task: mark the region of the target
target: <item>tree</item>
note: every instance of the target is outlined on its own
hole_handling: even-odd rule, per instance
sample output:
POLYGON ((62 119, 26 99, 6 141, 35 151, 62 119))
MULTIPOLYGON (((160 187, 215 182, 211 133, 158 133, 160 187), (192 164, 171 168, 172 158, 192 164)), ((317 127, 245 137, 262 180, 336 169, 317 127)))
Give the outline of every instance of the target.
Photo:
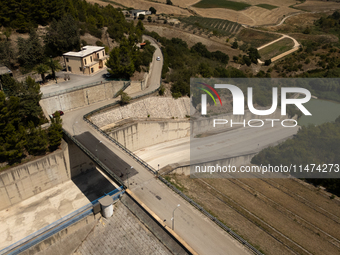
POLYGON ((24 39, 20 37, 19 37, 17 42, 18 44, 18 61, 22 67, 23 67, 28 70, 32 70, 31 69, 38 64, 42 63, 44 59, 44 49, 42 46, 38 35, 34 29, 30 30, 30 35, 28 39, 24 39))
POLYGON ((48 133, 49 147, 51 151, 52 151, 56 150, 59 146, 60 145, 63 134, 62 133, 62 120, 58 111, 57 110, 54 114, 54 118, 51 119, 51 124, 49 128, 48 129, 48 133))
POLYGON ((56 72, 62 69, 62 67, 58 60, 50 60, 52 61, 48 61, 47 65, 51 68, 52 74, 52 78, 55 79, 56 77, 55 72, 56 72))
POLYGON ((77 23, 71 15, 66 15, 60 21, 53 20, 47 30, 47 33, 44 40, 46 47, 46 55, 55 57, 64 53, 69 50, 79 49, 80 42, 80 38, 77 23))
POLYGON ((119 102, 121 106, 128 104, 129 104, 129 103, 131 99, 130 95, 129 97, 128 94, 126 92, 120 91, 119 96, 120 94, 120 100, 119 102))
POLYGON ((38 127, 40 128, 36 128, 33 122, 29 122, 29 131, 27 135, 26 142, 27 140, 26 148, 29 154, 32 155, 40 155, 44 154, 47 150, 48 142, 47 136, 45 131, 42 130, 40 126, 38 127))
POLYGON ((42 82, 44 83, 46 82, 45 75, 49 70, 49 67, 47 65, 43 64, 39 64, 35 69, 37 73, 41 75, 42 82))
POLYGON ((169 5, 173 5, 172 1, 170 0, 166 0, 166 4, 169 5))
POLYGON ((21 160, 24 155, 24 147, 26 143, 25 134, 26 136, 25 128, 21 125, 19 126, 17 130, 16 129, 10 122, 6 127, 5 130, 6 135, 5 140, 3 147, 5 151, 5 155, 4 155, 9 164, 13 164, 21 161, 21 160))
POLYGON ((145 15, 144 14, 140 14, 138 17, 139 20, 144 20, 145 19, 145 15))
POLYGON ((157 11, 156 10, 154 7, 150 7, 149 10, 151 13, 152 14, 156 14, 157 11))
POLYGON ((12 62, 14 58, 15 55, 14 52, 12 45, 13 44, 9 41, 3 41, 5 42, 0 42, 0 62, 1 62, 6 66, 9 68, 12 66, 12 62))
POLYGON ((271 64, 271 59, 267 59, 266 61, 265 59, 265 65, 268 66, 271 64))
POLYGON ((29 122, 33 122, 36 126, 40 124, 40 118, 42 115, 42 110, 39 104, 42 95, 40 91, 40 85, 33 80, 30 76, 25 79, 27 80, 21 84, 22 88, 22 93, 19 95, 20 99, 20 110, 19 110, 21 117, 22 122, 27 126, 29 122))
POLYGON ((255 48, 252 47, 248 49, 248 54, 249 58, 251 61, 251 62, 256 64, 258 63, 258 59, 262 58, 261 57, 258 52, 259 51, 255 48))
POLYGON ((151 16, 148 16, 147 20, 149 21, 147 22, 152 22, 152 20, 151 16))
POLYGON ((136 50, 133 45, 132 47, 128 42, 129 41, 125 40, 121 43, 119 48, 114 48, 110 53, 110 57, 106 63, 106 66, 110 69, 108 70, 114 77, 119 78, 127 78, 127 79, 131 77, 135 71, 135 67, 133 58, 133 54, 136 50))
POLYGON ((232 45, 232 48, 237 49, 238 48, 238 44, 237 41, 234 41, 232 45))

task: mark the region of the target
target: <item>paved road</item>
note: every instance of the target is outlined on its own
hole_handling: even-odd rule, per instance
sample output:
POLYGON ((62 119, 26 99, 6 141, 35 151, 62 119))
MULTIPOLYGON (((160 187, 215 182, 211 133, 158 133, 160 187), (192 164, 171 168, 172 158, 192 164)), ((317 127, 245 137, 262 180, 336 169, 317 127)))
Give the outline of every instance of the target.
MULTIPOLYGON (((71 133, 75 132, 75 134, 86 147, 93 153, 99 156, 103 163, 114 170, 120 177, 123 174, 122 178, 137 197, 156 214, 162 219, 164 219, 166 224, 171 227, 172 210, 180 203, 180 208, 176 209, 175 224, 175 232, 181 236, 194 250, 200 254, 227 254, 236 255, 249 253, 244 247, 200 213, 189 204, 162 183, 151 173, 135 161, 114 144, 101 135, 97 131, 82 120, 82 116, 91 111, 114 101, 110 100, 66 113, 63 117, 64 128, 71 133), (129 175, 126 171, 130 168, 129 175)), ((154 63, 147 89, 141 92, 131 95, 134 96, 151 91, 160 86, 160 76, 162 68, 163 60, 159 61, 154 60, 158 56, 162 56, 160 49, 151 38, 146 37, 157 48, 153 58, 154 63)))
MULTIPOLYGON (((77 87, 88 84, 100 82, 106 82, 109 80, 103 76, 103 75, 107 73, 107 69, 106 68, 91 76, 79 75, 75 74, 67 73, 70 77, 70 80, 43 86, 41 87, 41 91, 44 95, 45 94, 56 92, 77 87)), ((57 75, 59 77, 64 77, 65 72, 58 72, 57 75)))

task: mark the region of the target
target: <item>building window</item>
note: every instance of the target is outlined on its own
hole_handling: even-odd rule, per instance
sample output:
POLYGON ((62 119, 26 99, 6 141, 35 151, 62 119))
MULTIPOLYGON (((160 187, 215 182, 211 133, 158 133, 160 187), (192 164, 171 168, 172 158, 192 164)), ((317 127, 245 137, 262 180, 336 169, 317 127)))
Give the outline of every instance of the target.
POLYGON ((94 71, 93 67, 92 69, 91 67, 91 73, 95 72, 94 71))
POLYGON ((85 66, 87 64, 86 59, 84 59, 85 66))
POLYGON ((97 53, 97 58, 99 58, 99 53, 97 53))
POLYGON ((70 59, 66 58, 66 62, 69 62, 69 60, 70 59))
POLYGON ((102 52, 104 57, 105 54, 104 51, 102 52))
POLYGON ((68 71, 70 71, 71 73, 72 69, 69 65, 68 67, 68 71))
POLYGON ((92 63, 92 56, 90 56, 90 60, 92 63))
POLYGON ((81 68, 80 66, 80 72, 84 71, 83 70, 82 66, 81 68))

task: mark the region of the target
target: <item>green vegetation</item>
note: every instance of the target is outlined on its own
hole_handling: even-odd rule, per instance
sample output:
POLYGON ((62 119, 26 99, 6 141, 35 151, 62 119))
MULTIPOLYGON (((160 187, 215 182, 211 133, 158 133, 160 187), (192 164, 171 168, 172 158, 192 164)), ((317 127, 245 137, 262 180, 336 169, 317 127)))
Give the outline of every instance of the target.
POLYGON ((42 155, 46 153, 48 144, 50 145, 50 149, 53 150, 59 146, 62 136, 61 125, 50 134, 50 131, 47 139, 47 133, 39 127, 46 121, 43 116, 42 110, 39 104, 41 98, 40 87, 30 76, 23 82, 18 82, 8 75, 4 75, 1 80, 4 91, 0 91, 0 162, 7 162, 11 165, 20 162, 26 155, 42 155))
POLYGON ((172 95, 176 98, 190 94, 190 77, 245 77, 245 74, 241 71, 230 67, 226 70, 226 65, 229 60, 229 56, 224 53, 219 51, 211 52, 207 50, 206 46, 199 42, 190 48, 189 48, 186 42, 178 38, 173 38, 170 40, 160 36, 154 32, 148 32, 146 33, 159 41, 163 46, 162 50, 164 58, 164 63, 162 73, 162 77, 167 82, 172 84, 171 89, 172 95))
POLYGON ((235 10, 237 11, 242 10, 246 8, 252 6, 246 3, 223 0, 201 0, 201 1, 197 3, 194 5, 192 6, 199 8, 223 8, 235 10))
POLYGON ((179 18, 180 21, 184 24, 186 24, 183 26, 191 26, 190 30, 195 29, 196 29, 204 31, 208 33, 212 32, 215 36, 226 36, 231 35, 236 33, 241 29, 241 25, 237 23, 226 20, 210 18, 199 17, 195 16, 191 16, 189 17, 179 18))
POLYGON ((323 32, 325 33, 336 34, 338 37, 340 34, 340 23, 339 25, 340 19, 340 12, 336 11, 333 14, 326 17, 322 17, 314 22, 315 25, 318 30, 323 32))
POLYGON ((247 48, 248 47, 252 47, 257 48, 270 42, 281 37, 281 35, 273 34, 265 32, 258 31, 250 29, 242 29, 237 35, 236 37, 238 41, 242 41, 247 47, 245 47, 246 50, 247 48))
MULTIPOLYGON (((300 165, 315 164, 339 164, 340 160, 340 116, 335 122, 327 123, 317 126, 311 125, 307 127, 302 127, 299 131, 294 139, 290 139, 277 146, 264 149, 251 160, 253 164, 289 165, 292 164, 300 165)), ((328 189, 331 192, 340 195, 340 179, 308 179, 307 181, 312 183, 315 185, 321 185, 328 189)))
POLYGON ((150 41, 146 41, 146 44, 141 52, 136 45, 137 38, 133 35, 130 35, 128 39, 122 40, 119 47, 114 48, 110 53, 110 57, 106 64, 108 68, 108 72, 112 74, 114 78, 124 78, 129 79, 133 75, 136 70, 140 72, 141 70, 141 66, 149 67, 149 65, 152 60, 153 54, 155 50, 155 47, 151 45, 150 41))
POLYGON ((260 50, 259 51, 262 60, 269 59, 270 59, 280 54, 289 50, 294 46, 294 42, 289 38, 284 38, 260 50))
POLYGON ((268 4, 257 4, 256 6, 270 10, 272 10, 276 8, 278 8, 278 6, 276 6, 268 4))

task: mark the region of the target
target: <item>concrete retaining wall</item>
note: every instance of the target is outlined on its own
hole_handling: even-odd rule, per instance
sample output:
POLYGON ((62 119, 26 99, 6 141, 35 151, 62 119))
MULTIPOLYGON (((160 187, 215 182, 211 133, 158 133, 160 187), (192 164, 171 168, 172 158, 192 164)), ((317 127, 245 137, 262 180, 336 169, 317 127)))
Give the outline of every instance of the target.
POLYGON ((149 116, 151 118, 162 118, 166 119, 177 118, 181 119, 186 118, 186 115, 190 115, 190 98, 180 98, 176 100, 172 98, 154 97, 150 97, 152 98, 147 98, 128 105, 110 110, 109 111, 100 113, 91 117, 91 121, 95 124, 100 128, 104 128, 105 126, 109 126, 121 120, 131 118, 145 118, 149 116))
POLYGON ((96 167, 94 163, 73 143, 68 144, 62 140, 61 149, 39 159, 33 161, 5 171, 0 174, 0 210, 4 209, 42 192, 57 185, 65 182, 77 176, 83 172, 90 170, 96 167))
POLYGON ((105 100, 112 99, 115 94, 124 87, 124 81, 114 81, 105 83, 90 87, 81 89, 74 91, 65 93, 60 95, 42 99, 39 103, 47 114, 51 114, 58 110, 61 110, 65 112, 79 108, 99 102, 105 100))
POLYGON ((71 175, 69 166, 68 149, 67 145, 64 141, 62 144, 62 150, 59 150, 47 156, 42 158, 17 167, 15 167, 0 174, 0 210, 4 209, 10 206, 37 194, 61 183, 65 182, 71 178, 71 175))
POLYGON ((138 150, 142 148, 169 141, 178 139, 189 136, 190 132, 190 124, 188 120, 168 120, 164 121, 158 120, 139 120, 129 124, 122 126, 124 127, 117 128, 110 132, 108 132, 110 136, 129 149, 129 150, 134 151, 138 150))

